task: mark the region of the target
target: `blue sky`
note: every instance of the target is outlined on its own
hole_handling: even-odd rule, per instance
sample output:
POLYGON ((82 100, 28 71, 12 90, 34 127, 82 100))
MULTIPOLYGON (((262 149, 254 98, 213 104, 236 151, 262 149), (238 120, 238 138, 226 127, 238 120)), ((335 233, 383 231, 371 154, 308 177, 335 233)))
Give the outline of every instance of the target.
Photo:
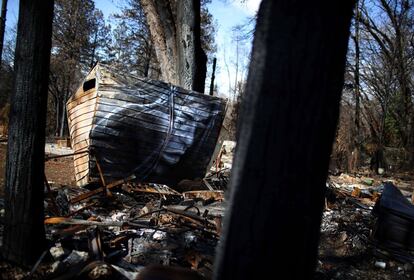
MULTIPOLYGON (((235 52, 236 52, 234 43, 231 39, 231 31, 233 26, 246 22, 248 18, 254 15, 257 10, 261 0, 248 0, 244 1, 238 0, 212 0, 212 3, 208 5, 209 10, 212 14, 217 25, 216 41, 218 49, 216 55, 218 62, 218 67, 216 77, 216 81, 218 85, 220 93, 226 96, 228 91, 229 79, 234 80, 235 72, 233 65, 235 52), (227 62, 227 68, 225 62, 227 62)), ((121 0, 95 0, 96 7, 101 10, 107 19, 113 13, 119 12, 119 9, 125 1, 121 0)), ((18 0, 8 0, 6 24, 6 29, 11 28, 16 24, 18 17, 18 0)), ((249 49, 251 44, 249 44, 243 47, 249 49)), ((244 53, 248 53, 247 49, 244 53)))
MULTIPOLYGON (((218 90, 220 94, 226 97, 231 97, 228 95, 229 87, 229 83, 232 84, 235 77, 235 67, 234 67, 236 51, 236 47, 234 41, 232 41, 232 28, 236 25, 245 23, 248 19, 250 17, 254 16, 260 3, 260 0, 254 0, 246 1, 242 4, 240 0, 229 0, 225 1, 221 0, 213 0, 211 4, 208 7, 216 22, 218 31, 216 35, 218 70, 217 68, 216 82, 218 86, 218 90)), ((247 56, 250 50, 250 44, 247 44, 244 51, 244 55, 247 56)))
POLYGON ((7 6, 6 23, 6 31, 7 33, 7 29, 12 27, 16 24, 18 17, 18 0, 8 0, 7 6))

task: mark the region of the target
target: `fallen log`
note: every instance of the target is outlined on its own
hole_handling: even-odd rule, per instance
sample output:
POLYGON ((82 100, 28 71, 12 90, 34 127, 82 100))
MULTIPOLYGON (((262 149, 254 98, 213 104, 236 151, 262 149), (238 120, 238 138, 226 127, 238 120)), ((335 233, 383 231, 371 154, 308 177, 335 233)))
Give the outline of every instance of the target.
POLYGON ((125 179, 118 180, 109 184, 105 187, 101 187, 99 188, 86 193, 84 193, 70 200, 71 203, 76 203, 86 199, 92 196, 100 193, 106 190, 108 190, 115 187, 127 182, 136 178, 135 175, 131 175, 125 179))

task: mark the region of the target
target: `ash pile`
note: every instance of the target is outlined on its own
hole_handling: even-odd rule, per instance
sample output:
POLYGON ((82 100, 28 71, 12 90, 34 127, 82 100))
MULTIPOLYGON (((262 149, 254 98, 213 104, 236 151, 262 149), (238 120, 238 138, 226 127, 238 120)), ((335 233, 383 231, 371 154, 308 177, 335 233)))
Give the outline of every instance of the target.
POLYGON ((151 264, 189 268, 197 272, 202 277, 209 280, 212 276, 212 269, 216 246, 221 232, 222 220, 225 207, 224 190, 210 190, 204 185, 205 189, 180 193, 164 185, 150 184, 139 184, 128 182, 109 189, 100 188, 92 190, 51 185, 46 201, 46 212, 45 227, 49 246, 29 273, 11 270, 7 274, 7 267, 2 268, 1 279, 135 279, 142 269, 151 264))

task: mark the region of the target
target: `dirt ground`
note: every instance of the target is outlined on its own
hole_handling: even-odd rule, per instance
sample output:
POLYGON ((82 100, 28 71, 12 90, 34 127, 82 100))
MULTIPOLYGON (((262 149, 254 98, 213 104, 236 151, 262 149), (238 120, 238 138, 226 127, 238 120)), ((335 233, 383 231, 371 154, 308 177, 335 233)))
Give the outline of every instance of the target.
MULTIPOLYGON (((73 161, 71 157, 62 157, 64 158, 53 159, 46 162, 45 167, 46 178, 47 178, 49 182, 59 185, 75 185, 74 172, 73 161)), ((4 196, 4 187, 5 169, 6 159, 7 145, 3 143, 0 143, 0 197, 4 196)))

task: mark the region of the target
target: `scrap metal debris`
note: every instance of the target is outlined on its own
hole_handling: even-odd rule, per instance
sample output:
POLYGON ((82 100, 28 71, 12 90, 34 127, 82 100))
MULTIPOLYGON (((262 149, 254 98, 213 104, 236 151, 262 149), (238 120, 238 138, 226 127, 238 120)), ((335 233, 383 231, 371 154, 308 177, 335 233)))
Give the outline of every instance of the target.
POLYGON ((403 195, 399 189, 390 183, 386 183, 384 187, 383 193, 375 206, 373 213, 377 217, 372 236, 375 242, 376 246, 386 251, 387 254, 400 261, 405 262, 414 263, 414 205, 407 199, 403 195))
MULTIPOLYGON (((386 190, 392 188, 395 192, 397 188, 390 182, 399 182, 395 179, 387 178, 369 178, 362 176, 354 176, 347 174, 336 176, 331 175, 327 182, 325 208, 322 217, 318 267, 314 279, 410 279, 414 276, 412 259, 401 258, 401 250, 399 255, 388 246, 384 246, 393 241, 387 233, 401 231, 387 227, 388 231, 379 234, 378 229, 385 225, 382 217, 382 223, 378 215, 377 207, 383 215, 384 211, 384 199, 389 200, 386 190)), ((399 194, 398 200, 407 207, 414 207, 411 203, 411 192, 403 190, 398 190, 399 194)), ((404 246, 404 255, 411 254, 409 247, 404 246)), ((410 230, 410 234, 414 234, 414 226, 410 230)))
POLYGON ((109 183, 106 187, 111 189, 112 196, 107 196, 102 186, 92 190, 51 185, 50 195, 46 197, 46 212, 45 227, 50 246, 40 258, 29 274, 23 275, 36 279, 135 279, 140 271, 149 265, 158 264, 192 269, 207 279, 211 279, 215 249, 221 232, 221 225, 225 207, 223 191, 202 190, 180 193, 164 185, 150 184, 138 184, 131 182, 122 182, 112 187, 109 183), (55 206, 59 208, 57 212, 65 215, 55 216, 55 206), (50 203, 53 198, 60 203, 50 203))
MULTIPOLYGON (((45 190, 48 194, 45 199, 46 211, 45 227, 49 246, 46 252, 40 256, 36 264, 26 272, 11 268, 7 263, 0 262, 0 279, 23 279, 29 277, 36 279, 136 279, 141 272, 154 264, 176 267, 183 267, 196 271, 206 279, 211 279, 213 267, 215 251, 222 229, 222 223, 226 202, 226 190, 230 171, 223 166, 218 170, 214 169, 201 180, 186 183, 190 185, 197 185, 199 189, 181 192, 164 185, 137 183, 130 181, 123 181, 110 188, 110 182, 105 186, 112 192, 109 197, 101 185, 85 188, 69 187, 51 183, 45 190)), ((322 219, 319 258, 315 279, 413 279, 413 261, 399 256, 412 256, 412 243, 405 244, 397 254, 388 247, 387 241, 396 241, 390 231, 377 230, 386 227, 389 208, 384 201, 387 197, 388 181, 392 182, 402 191, 398 200, 410 206, 411 193, 407 183, 393 178, 369 177, 342 174, 338 176, 330 176, 327 182, 325 208, 322 219), (375 215, 374 208, 381 209, 375 215)), ((0 210, 0 218, 4 214, 4 210, 0 210)), ((3 209, 1 199, 0 208, 3 209)), ((0 236, 2 231, 0 222, 0 236)))

